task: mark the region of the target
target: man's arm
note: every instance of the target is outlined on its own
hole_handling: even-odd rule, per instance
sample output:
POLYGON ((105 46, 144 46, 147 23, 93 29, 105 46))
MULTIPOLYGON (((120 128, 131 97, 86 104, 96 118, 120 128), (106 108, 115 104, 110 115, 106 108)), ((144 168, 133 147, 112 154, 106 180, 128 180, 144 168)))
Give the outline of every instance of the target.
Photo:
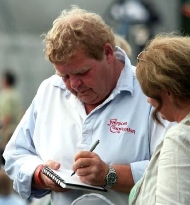
POLYGON ((29 199, 30 197, 34 196, 39 198, 47 194, 47 190, 34 190, 34 194, 30 186, 28 186, 32 184, 32 177, 35 170, 37 166, 44 163, 38 156, 36 152, 35 148, 33 144, 32 138, 34 130, 35 120, 34 108, 35 100, 34 101, 26 112, 10 140, 5 149, 3 156, 6 162, 5 165, 5 170, 9 176, 13 181, 13 186, 16 191, 25 199, 29 199))
POLYGON ((132 172, 130 165, 113 165, 114 168, 116 172, 118 177, 117 182, 115 186, 113 186, 113 189, 119 191, 129 194, 132 187, 133 187, 134 183, 132 172))
MULTIPOLYGON (((88 184, 105 186, 106 184, 106 180, 105 178, 109 170, 109 165, 104 162, 100 158, 96 153, 92 152, 84 151, 82 151, 77 154, 75 158, 75 162, 73 165, 73 169, 82 181, 88 184)), ((112 189, 123 192, 129 194, 130 191, 136 181, 138 181, 142 176, 146 168, 149 161, 145 160, 146 161, 141 161, 132 163, 129 165, 120 165, 116 164, 112 165, 114 168, 117 174, 118 179, 116 185, 113 186, 112 189)))

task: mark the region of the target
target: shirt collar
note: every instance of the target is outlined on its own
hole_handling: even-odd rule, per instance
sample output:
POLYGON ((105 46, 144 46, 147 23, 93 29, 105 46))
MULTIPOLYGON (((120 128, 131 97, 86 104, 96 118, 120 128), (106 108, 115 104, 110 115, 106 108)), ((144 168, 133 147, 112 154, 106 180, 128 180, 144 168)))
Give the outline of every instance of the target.
POLYGON ((55 74, 53 77, 53 85, 56 87, 60 88, 64 90, 65 94, 66 97, 70 95, 72 93, 70 91, 66 89, 66 86, 61 77, 55 74))
POLYGON ((133 87, 134 81, 133 83, 135 76, 135 69, 137 69, 133 66, 132 66, 130 61, 124 50, 123 50, 117 46, 116 47, 115 54, 117 59, 125 63, 124 67, 121 73, 119 78, 115 89, 119 92, 124 91, 129 91, 133 96, 133 87))

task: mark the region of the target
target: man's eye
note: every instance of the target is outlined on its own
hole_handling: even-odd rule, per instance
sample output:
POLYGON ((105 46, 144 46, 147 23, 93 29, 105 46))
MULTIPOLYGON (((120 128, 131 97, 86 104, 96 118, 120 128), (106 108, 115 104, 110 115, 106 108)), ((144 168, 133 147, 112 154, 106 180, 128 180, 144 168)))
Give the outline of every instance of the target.
POLYGON ((62 77, 64 81, 69 79, 69 75, 66 75, 62 77))
POLYGON ((86 76, 88 73, 88 71, 85 72, 80 74, 80 76, 86 76))

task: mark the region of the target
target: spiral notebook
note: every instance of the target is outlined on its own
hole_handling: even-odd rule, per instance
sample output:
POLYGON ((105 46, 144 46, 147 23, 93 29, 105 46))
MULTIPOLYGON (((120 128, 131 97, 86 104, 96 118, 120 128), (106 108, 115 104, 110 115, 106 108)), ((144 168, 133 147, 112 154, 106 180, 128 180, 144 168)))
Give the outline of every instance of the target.
POLYGON ((100 191, 107 192, 107 190, 102 186, 94 186, 87 184, 83 183, 76 174, 72 176, 71 177, 72 170, 61 169, 57 170, 53 170, 50 168, 46 166, 44 166, 43 170, 42 168, 42 173, 44 174, 61 187, 63 188, 72 189, 84 190, 91 191, 100 191))

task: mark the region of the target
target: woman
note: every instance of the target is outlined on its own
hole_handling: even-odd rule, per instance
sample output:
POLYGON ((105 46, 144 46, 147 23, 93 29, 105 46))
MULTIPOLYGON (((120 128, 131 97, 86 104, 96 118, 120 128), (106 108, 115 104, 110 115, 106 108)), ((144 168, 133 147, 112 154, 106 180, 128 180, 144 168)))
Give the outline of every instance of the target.
POLYGON ((147 44, 144 51, 138 55, 137 73, 137 77, 143 91, 148 98, 148 102, 155 107, 153 118, 159 123, 161 122, 157 116, 158 112, 160 112, 163 118, 173 122, 177 122, 176 126, 173 127, 168 130, 163 140, 157 148, 142 179, 135 185, 131 192, 129 201, 130 205, 153 205, 157 204, 188 205, 190 204, 190 37, 185 37, 173 34, 159 34, 147 44))

